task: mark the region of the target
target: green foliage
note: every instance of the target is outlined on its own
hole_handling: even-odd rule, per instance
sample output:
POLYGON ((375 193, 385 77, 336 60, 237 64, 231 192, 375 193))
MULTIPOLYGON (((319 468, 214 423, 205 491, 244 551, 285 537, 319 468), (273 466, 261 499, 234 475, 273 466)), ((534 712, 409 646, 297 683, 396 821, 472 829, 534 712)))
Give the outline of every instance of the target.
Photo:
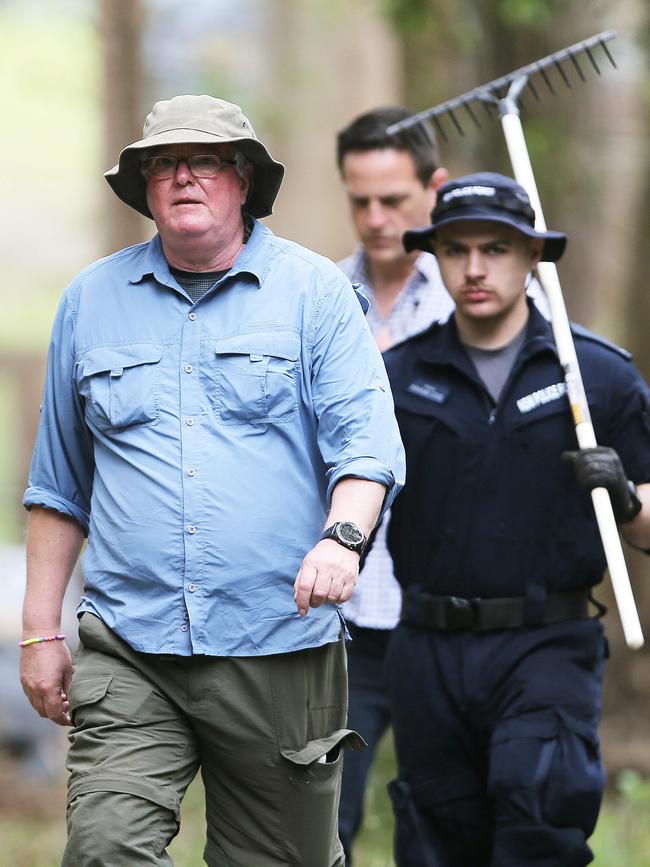
POLYGON ((4 190, 7 202, 1 224, 5 243, 3 262, 5 279, 0 290, 4 314, 0 322, 0 346, 6 351, 28 351, 46 346, 59 295, 73 274, 90 258, 85 245, 90 234, 91 216, 87 203, 99 172, 100 115, 98 104, 100 69, 97 35, 89 23, 52 12, 38 17, 21 13, 20 8, 0 6, 0 30, 3 35, 3 49, 0 55, 0 88, 3 94, 4 120, 0 152, 5 169, 4 190))
POLYGON ((428 29, 431 24, 432 3, 427 0, 391 0, 383 0, 383 8, 386 15, 396 28, 403 33, 412 33, 419 32, 424 26, 428 29))
MULTIPOLYGON (((396 28, 405 36, 427 32, 434 39, 442 24, 445 28, 451 26, 459 35, 472 26, 472 19, 460 14, 453 16, 451 21, 445 21, 445 11, 453 8, 442 0, 383 0, 384 12, 396 28)), ((483 18, 495 20, 503 25, 510 27, 541 28, 547 26, 561 10, 568 6, 568 0, 487 0, 482 5, 483 18)))
MULTIPOLYGON (((486 0, 481 4, 484 21, 488 22, 491 18, 505 27, 540 30, 551 26, 555 20, 571 6, 570 0, 486 0)), ((418 33, 427 30, 433 35, 443 21, 445 8, 451 8, 442 0, 387 0, 383 0, 384 12, 398 30, 404 35, 418 33)), ((471 25, 471 19, 459 14, 454 17, 454 24, 459 32, 471 25)))
POLYGON ((545 28, 552 24, 558 14, 566 9, 569 5, 568 0, 495 0, 495 11, 502 23, 508 27, 521 27, 531 29, 545 28))
POLYGON ((615 782, 616 794, 609 799, 601 815, 591 844, 596 856, 595 867, 647 867, 650 848, 650 824, 647 819, 650 814, 650 780, 643 778, 636 770, 625 770, 618 775, 615 782))
POLYGON ((2 150, 11 168, 11 174, 28 173, 31 180, 35 175, 45 183, 51 183, 52 173, 60 176, 94 172, 99 138, 99 115, 97 109, 100 69, 97 36, 88 23, 65 16, 45 14, 38 17, 21 14, 20 9, 12 6, 8 8, 0 7, 0 29, 3 35, 3 49, 0 55, 0 85, 3 95, 3 125, 2 150))

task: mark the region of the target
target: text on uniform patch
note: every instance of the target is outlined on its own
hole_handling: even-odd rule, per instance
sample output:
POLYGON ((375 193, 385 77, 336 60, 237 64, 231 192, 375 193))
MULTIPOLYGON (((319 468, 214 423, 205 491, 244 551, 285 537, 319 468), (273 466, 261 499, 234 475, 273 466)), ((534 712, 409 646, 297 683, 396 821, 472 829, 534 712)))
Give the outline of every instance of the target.
POLYGON ((567 392, 566 382, 559 382, 533 392, 517 400, 517 407, 521 413, 527 413, 542 405, 561 399, 567 392))

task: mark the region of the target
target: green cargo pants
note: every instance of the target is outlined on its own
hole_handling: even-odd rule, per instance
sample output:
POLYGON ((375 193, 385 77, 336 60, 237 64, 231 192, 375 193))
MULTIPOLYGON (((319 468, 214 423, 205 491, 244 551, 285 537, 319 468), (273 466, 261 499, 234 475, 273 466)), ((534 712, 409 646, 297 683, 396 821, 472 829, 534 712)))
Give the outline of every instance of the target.
POLYGON ((344 641, 298 652, 252 658, 156 656, 133 651, 93 615, 85 614, 80 622, 80 638, 70 696, 73 725, 68 758, 68 840, 61 867, 144 867, 173 864, 165 848, 178 832, 180 803, 186 790, 200 767, 206 791, 207 842, 203 856, 209 867, 343 867, 343 856, 336 829, 343 746, 362 748, 363 740, 345 727, 347 708, 347 679, 344 641))

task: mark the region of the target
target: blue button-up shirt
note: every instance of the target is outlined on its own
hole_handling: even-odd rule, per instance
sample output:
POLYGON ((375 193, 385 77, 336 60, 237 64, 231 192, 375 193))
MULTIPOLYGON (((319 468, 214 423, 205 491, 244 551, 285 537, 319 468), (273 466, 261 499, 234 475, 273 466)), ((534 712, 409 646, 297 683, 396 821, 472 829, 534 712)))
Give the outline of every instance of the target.
POLYGON ((300 618, 293 599, 293 584, 302 559, 320 537, 333 487, 346 475, 376 481, 387 487, 386 509, 404 480, 404 458, 384 367, 352 286, 333 263, 256 225, 232 269, 194 305, 170 273, 159 237, 92 264, 73 281, 62 299, 54 325, 41 419, 24 505, 51 508, 76 519, 89 534, 83 562, 85 586, 79 610, 95 613, 134 649, 157 654, 264 655, 316 646, 336 640, 342 626, 336 606, 325 605, 300 618))

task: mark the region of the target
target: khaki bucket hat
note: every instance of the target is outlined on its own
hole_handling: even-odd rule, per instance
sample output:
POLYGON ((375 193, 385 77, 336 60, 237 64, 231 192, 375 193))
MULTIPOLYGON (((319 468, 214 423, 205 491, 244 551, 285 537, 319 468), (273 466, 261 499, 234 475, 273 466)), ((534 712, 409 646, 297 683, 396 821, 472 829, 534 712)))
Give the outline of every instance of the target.
POLYGON ((152 218, 146 199, 146 184, 140 170, 140 160, 145 149, 160 145, 233 143, 253 166, 253 179, 245 208, 252 216, 263 217, 270 214, 284 174, 284 166, 273 159, 265 147, 257 138, 253 128, 239 106, 209 95, 179 95, 171 99, 157 102, 145 121, 142 139, 127 146, 121 151, 118 164, 104 174, 106 179, 119 198, 145 216, 152 218))

